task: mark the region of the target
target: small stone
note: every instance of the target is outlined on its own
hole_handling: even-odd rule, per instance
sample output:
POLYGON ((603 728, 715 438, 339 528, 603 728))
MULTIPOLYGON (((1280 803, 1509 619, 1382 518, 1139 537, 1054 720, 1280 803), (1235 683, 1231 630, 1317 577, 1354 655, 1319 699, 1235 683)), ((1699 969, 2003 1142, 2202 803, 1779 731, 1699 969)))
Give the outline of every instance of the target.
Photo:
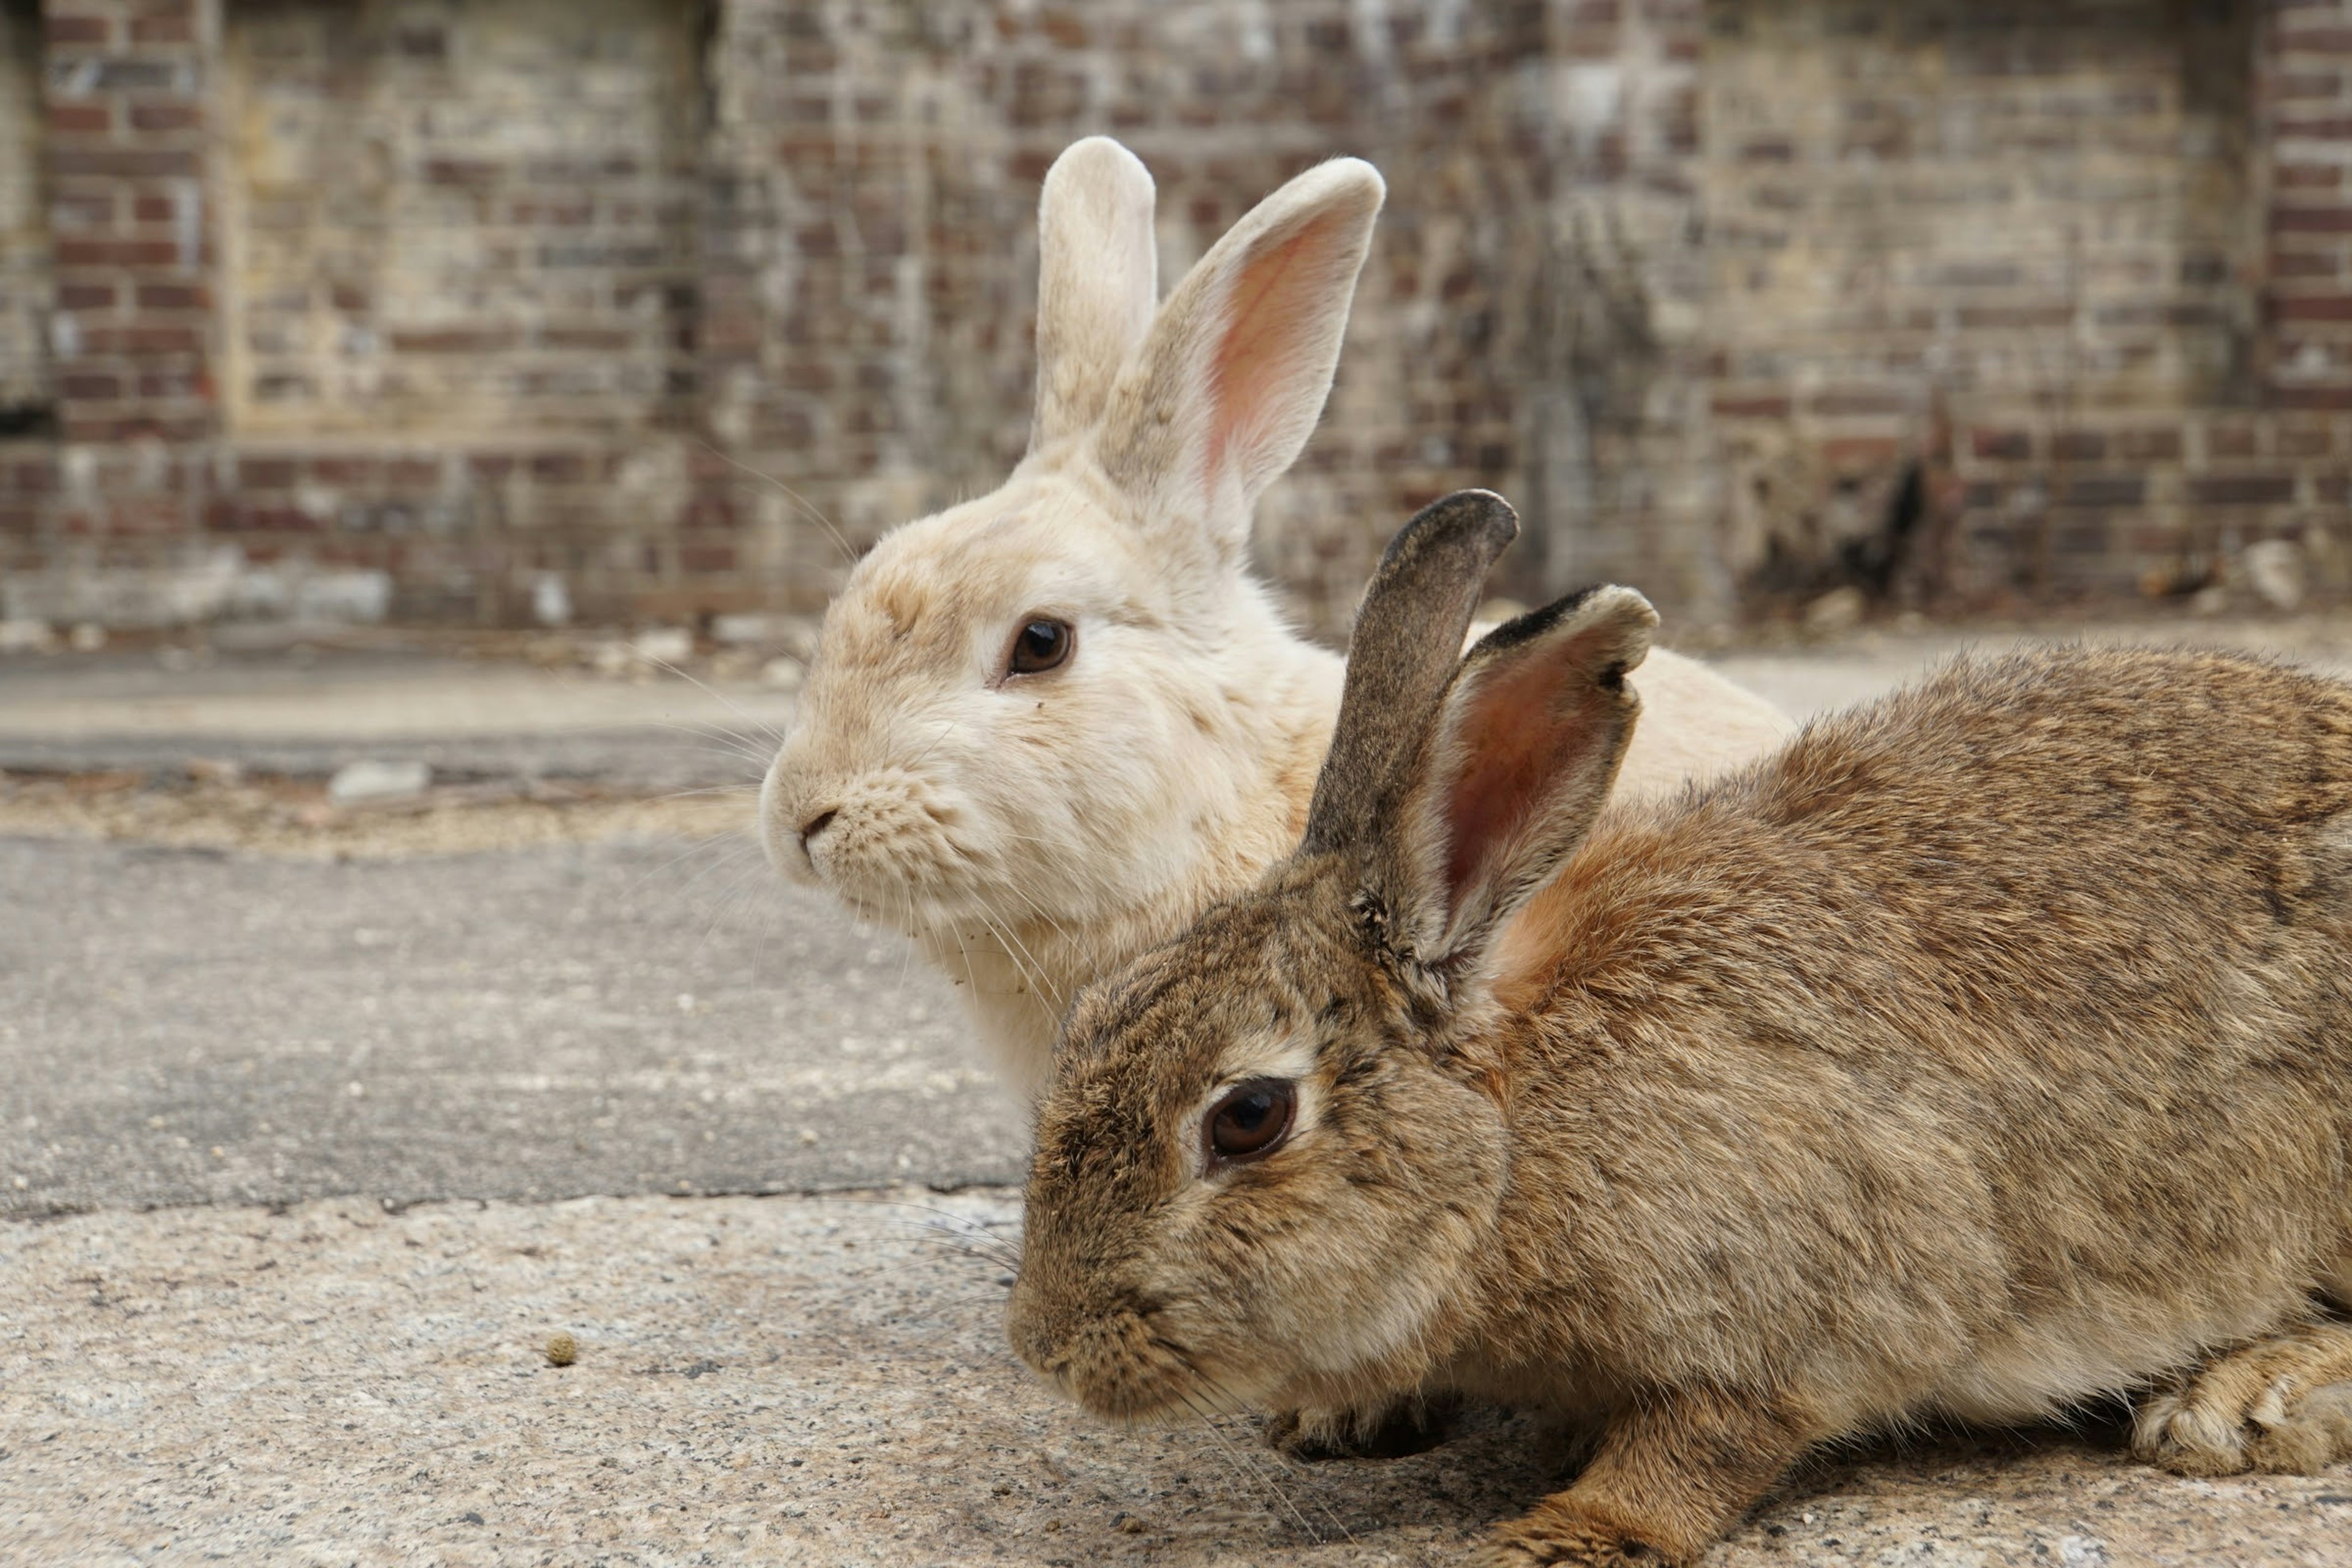
POLYGON ((47 623, 38 619, 0 619, 0 654, 48 652, 55 647, 55 636, 47 623))
POLYGON ((568 624, 572 615, 572 601, 565 580, 559 574, 542 573, 534 579, 531 595, 533 618, 540 626, 557 628, 568 624))
POLYGON ((570 1366, 577 1361, 578 1346, 575 1337, 568 1331, 559 1331, 549 1337, 544 1348, 545 1357, 551 1365, 558 1367, 570 1366))
POLYGON ((2276 610, 2291 612, 2298 608, 2304 601, 2307 572, 2305 552, 2294 541, 2271 540, 2250 544, 2242 553, 2241 561, 2249 584, 2266 604, 2276 610))
POLYGON ((670 627, 654 627, 640 633, 631 641, 631 651, 641 660, 656 663, 677 664, 690 658, 694 650, 692 633, 683 628, 670 627))
POLYGON ((99 651, 106 646, 109 637, 104 626, 93 622, 84 622, 75 626, 69 634, 68 644, 74 651, 86 653, 99 651))
POLYGON ((347 764, 334 774, 328 787, 328 800, 336 805, 409 798, 423 793, 431 782, 431 767, 423 762, 390 762, 364 760, 347 764))
POLYGON ((1803 611, 1803 623, 1807 631, 1817 634, 1832 634, 1850 630, 1860 623, 1867 607, 1866 597, 1859 587, 1849 585, 1832 590, 1811 601, 1803 611))
POLYGON ((795 691, 803 684, 804 671, 802 661, 788 656, 780 656, 766 662, 761 668, 761 678, 762 684, 772 689, 783 691, 795 691))
POLYGON ((2228 588, 2222 584, 2215 584, 2200 590, 2190 596, 2188 606, 2192 614, 2199 616, 2214 616, 2226 613, 2230 607, 2231 596, 2228 588))

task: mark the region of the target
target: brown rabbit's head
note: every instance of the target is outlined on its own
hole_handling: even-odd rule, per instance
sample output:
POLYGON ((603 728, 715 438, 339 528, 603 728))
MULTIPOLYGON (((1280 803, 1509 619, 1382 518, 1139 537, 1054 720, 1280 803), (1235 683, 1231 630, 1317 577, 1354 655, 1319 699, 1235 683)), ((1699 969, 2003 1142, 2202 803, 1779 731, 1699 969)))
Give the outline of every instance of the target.
POLYGON ((1595 588, 1508 624, 1455 659, 1486 569, 1517 531, 1510 508, 1487 492, 1463 492, 1425 508, 1391 542, 1360 609, 1340 717, 1299 852, 1251 891, 1084 995, 1068 1021, 1029 1183, 1024 1264, 1008 1314, 1013 1346, 1032 1365, 1095 1412, 1121 1420, 1273 1403, 1341 1403, 1411 1382, 1451 1340, 1472 1255, 1489 1236, 1509 1168, 1509 1134, 1474 1044, 1493 1010, 1483 976, 1489 938, 1579 843, 1615 775, 1639 703, 1622 677, 1644 656, 1655 612, 1631 589, 1595 588))

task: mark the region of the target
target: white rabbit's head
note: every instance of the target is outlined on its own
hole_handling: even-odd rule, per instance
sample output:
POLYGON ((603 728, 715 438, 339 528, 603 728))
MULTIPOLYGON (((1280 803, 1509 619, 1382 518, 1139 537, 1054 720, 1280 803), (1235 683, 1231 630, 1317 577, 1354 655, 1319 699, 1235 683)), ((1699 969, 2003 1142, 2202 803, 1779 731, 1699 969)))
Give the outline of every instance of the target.
POLYGON ((1343 159, 1304 173, 1255 208, 1208 252, 1157 310, 1150 179, 1115 142, 1079 142, 1055 162, 1042 193, 1038 396, 1029 454, 999 490, 892 531, 858 565, 826 616, 796 718, 761 794, 761 832, 772 859, 787 876, 823 883, 865 914, 906 924, 1084 922, 1192 879, 1242 819, 1292 809, 1269 775, 1276 733, 1304 707, 1328 726, 1333 660, 1293 635, 1246 566, 1254 502, 1295 458, 1321 410, 1383 186, 1368 164, 1343 159))

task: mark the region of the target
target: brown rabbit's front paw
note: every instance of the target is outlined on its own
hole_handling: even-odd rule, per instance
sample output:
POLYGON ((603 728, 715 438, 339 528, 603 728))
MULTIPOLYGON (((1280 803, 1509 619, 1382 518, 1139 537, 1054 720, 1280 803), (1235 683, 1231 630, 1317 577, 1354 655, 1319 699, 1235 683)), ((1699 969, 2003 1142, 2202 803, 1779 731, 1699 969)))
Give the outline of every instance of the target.
POLYGON ((1272 1416, 1265 1432, 1267 1443, 1285 1456, 1305 1462, 1317 1463, 1343 1459, 1403 1458, 1436 1447, 1450 1438, 1460 1405, 1452 1398, 1400 1401, 1379 1412, 1314 1410, 1289 1411, 1272 1416))
POLYGON ((1517 1520, 1497 1527, 1476 1560, 1481 1568, 1533 1568, 1538 1564, 1573 1564, 1580 1568, 1680 1568, 1692 1559, 1679 1557, 1611 1523, 1572 1507, 1547 1502, 1517 1520))

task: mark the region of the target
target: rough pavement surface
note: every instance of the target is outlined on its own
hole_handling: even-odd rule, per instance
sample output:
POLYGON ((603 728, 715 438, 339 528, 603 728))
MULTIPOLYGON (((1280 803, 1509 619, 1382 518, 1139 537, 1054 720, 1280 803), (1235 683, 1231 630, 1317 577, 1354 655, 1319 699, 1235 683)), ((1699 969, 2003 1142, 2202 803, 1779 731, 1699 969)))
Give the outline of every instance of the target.
POLYGON ((11 1087, 0 1114, 0 1214, 216 1202, 274 1204, 348 1193, 399 1203, 453 1197, 561 1198, 595 1193, 804 1191, 910 1181, 950 1185, 1016 1180, 1026 1120, 965 1049, 954 995, 888 934, 858 929, 826 898, 778 885, 747 837, 709 847, 582 845, 430 858, 334 862, 0 838, 0 888, 33 892, 0 905, 0 1052, 11 1087))
MULTIPOLYGON (((1447 1447, 1403 1461, 1284 1466, 1241 1420, 1145 1432, 1107 1431, 1047 1395, 1005 1351, 999 1326, 1025 1120, 968 1056, 950 994, 898 944, 774 882, 739 837, 697 843, 664 832, 711 820, 628 795, 743 780, 742 713, 711 699, 498 668, 376 659, 291 671, 251 659, 163 679, 121 658, 0 666, 0 768, 53 770, 0 804, 0 1563, 1437 1563, 1558 1481, 1559 1444, 1522 1419, 1484 1416, 1447 1447), (467 783, 411 805, 416 831, 320 805, 320 774, 359 756, 424 760, 467 783), (201 831, 229 798, 172 782, 187 758, 287 775, 263 830, 201 831), (491 807, 464 792, 557 777, 614 799, 491 807), (67 809, 77 770, 116 770, 105 809, 67 809), (577 1364, 551 1367, 542 1348, 558 1330, 577 1337, 577 1364)), ((1793 1479, 1709 1563, 2330 1564, 2352 1562, 2352 1476, 2189 1482, 2128 1462, 2110 1424, 2082 1430, 1935 1438, 1822 1460, 1793 1479)), ((1936 636, 1738 654, 1724 666, 1800 712, 1857 699, 1908 677, 1958 640, 1936 636)), ((2346 668, 2352 626, 2316 621, 2229 630, 2228 638, 2346 668)))
MULTIPOLYGON (((1 1229, 0 1562, 572 1563, 1411 1564, 1454 1563, 1478 1528, 1540 1496, 1557 1470, 1559 1447, 1523 1421, 1488 1419, 1445 1448, 1405 1460, 1285 1468, 1242 1422, 1129 1433, 1098 1428, 1045 1394, 1006 1352, 997 1322, 1017 1198, 1003 1190, 940 1196, 918 1190, 856 1199, 584 1199, 554 1205, 439 1204, 392 1215, 357 1202, 101 1214, 1 1229), (541 1350, 557 1329, 576 1336, 578 1363, 551 1368, 541 1350)), ((1712 1564, 2341 1564, 2352 1538, 2352 1477, 2199 1483, 2128 1463, 2109 1435, 2033 1434, 1882 1452, 1814 1466, 1709 1560, 1712 1564)))

